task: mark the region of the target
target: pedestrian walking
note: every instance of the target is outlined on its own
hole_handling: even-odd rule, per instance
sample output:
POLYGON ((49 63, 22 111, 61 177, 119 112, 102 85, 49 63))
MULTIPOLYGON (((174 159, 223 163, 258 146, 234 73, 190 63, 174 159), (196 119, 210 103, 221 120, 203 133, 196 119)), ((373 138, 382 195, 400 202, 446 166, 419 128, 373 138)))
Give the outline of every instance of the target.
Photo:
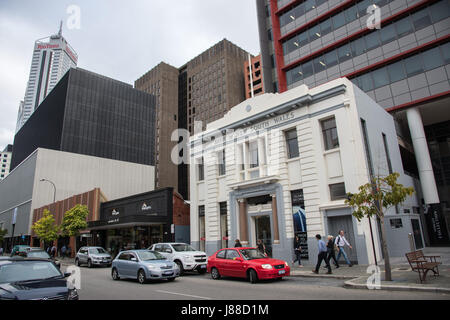
POLYGON ((0 256, 3 256, 3 247, 0 247, 0 256))
POLYGON ((332 235, 330 235, 328 236, 327 249, 327 258, 330 263, 332 258, 337 269, 338 267, 339 269, 339 265, 335 255, 335 245, 334 240, 332 235))
POLYGON ((67 257, 71 258, 71 248, 68 244, 66 251, 66 253, 67 257))
POLYGON ((259 251, 264 255, 266 255, 266 249, 264 244, 262 240, 258 239, 257 242, 257 247, 258 251, 259 251))
POLYGON ((318 274, 322 261, 325 261, 328 270, 327 274, 332 274, 331 267, 329 263, 329 261, 327 257, 327 248, 325 243, 322 239, 321 241, 321 236, 322 235, 318 234, 315 236, 318 241, 318 259, 317 264, 315 270, 312 271, 317 274, 318 274))
POLYGON ((236 239, 235 242, 234 248, 235 246, 235 248, 238 247, 242 247, 242 244, 241 244, 239 239, 236 239))
POLYGON ((66 255, 66 251, 67 249, 65 245, 66 244, 64 244, 61 249, 61 255, 63 259, 64 259, 66 255))
POLYGON ((335 243, 338 248, 338 254, 336 259, 338 262, 341 255, 342 254, 346 262, 349 266, 350 267, 352 267, 352 264, 348 258, 344 248, 346 244, 351 250, 352 248, 352 247, 346 239, 344 235, 345 234, 344 230, 340 230, 339 233, 339 234, 336 238, 335 243))
POLYGON ((51 255, 54 259, 56 257, 57 249, 55 245, 53 245, 51 249, 51 255))
POLYGON ((293 264, 298 261, 298 265, 299 267, 303 267, 302 263, 301 262, 301 244, 299 235, 296 235, 294 239, 294 253, 296 258, 295 259, 293 262, 293 264))

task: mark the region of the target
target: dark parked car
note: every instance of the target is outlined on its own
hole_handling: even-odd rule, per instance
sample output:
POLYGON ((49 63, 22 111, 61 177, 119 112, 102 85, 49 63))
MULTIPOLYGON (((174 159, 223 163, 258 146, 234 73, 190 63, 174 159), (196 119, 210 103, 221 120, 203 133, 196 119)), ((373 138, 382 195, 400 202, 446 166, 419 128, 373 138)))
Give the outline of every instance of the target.
POLYGON ((15 245, 12 250, 10 256, 12 257, 19 254, 20 253, 24 252, 31 247, 27 245, 15 245))
POLYGON ((0 300, 78 300, 78 291, 65 278, 71 275, 68 273, 63 274, 54 263, 44 259, 16 257, 0 258, 0 300))
POLYGON ((19 256, 30 258, 39 258, 48 260, 54 262, 57 267, 60 268, 60 261, 55 258, 51 256, 44 250, 40 248, 37 248, 31 247, 22 252, 19 252, 18 255, 19 256))

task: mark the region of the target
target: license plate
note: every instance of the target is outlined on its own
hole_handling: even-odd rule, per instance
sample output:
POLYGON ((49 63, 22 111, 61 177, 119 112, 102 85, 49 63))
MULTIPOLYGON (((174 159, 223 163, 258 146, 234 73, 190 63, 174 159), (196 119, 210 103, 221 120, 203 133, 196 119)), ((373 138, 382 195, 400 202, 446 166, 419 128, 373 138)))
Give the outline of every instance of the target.
POLYGON ((279 274, 285 274, 285 270, 279 270, 279 274))
POLYGON ((162 274, 166 275, 170 275, 174 272, 171 271, 167 271, 162 274))
POLYGON ((200 266, 202 269, 206 268, 206 265, 202 265, 200 266))

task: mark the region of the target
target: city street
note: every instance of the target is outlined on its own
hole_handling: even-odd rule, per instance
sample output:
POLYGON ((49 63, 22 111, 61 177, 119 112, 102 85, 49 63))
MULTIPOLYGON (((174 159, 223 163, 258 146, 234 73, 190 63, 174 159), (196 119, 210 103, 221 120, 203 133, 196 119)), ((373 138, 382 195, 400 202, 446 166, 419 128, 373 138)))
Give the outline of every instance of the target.
POLYGON ((403 299, 429 299, 433 300, 444 299, 450 299, 450 295, 446 294, 414 292, 350 289, 342 288, 345 280, 296 277, 285 278, 281 281, 275 281, 261 282, 253 285, 243 279, 230 279, 212 280, 209 274, 202 275, 191 273, 178 278, 174 282, 156 281, 141 285, 136 280, 123 280, 113 281, 110 274, 111 268, 91 268, 81 267, 81 289, 79 290, 80 300, 114 300, 118 299, 133 300, 239 300, 247 299, 254 300, 278 299, 282 300, 297 299, 331 299, 335 300, 350 299, 380 299, 384 300, 403 299))

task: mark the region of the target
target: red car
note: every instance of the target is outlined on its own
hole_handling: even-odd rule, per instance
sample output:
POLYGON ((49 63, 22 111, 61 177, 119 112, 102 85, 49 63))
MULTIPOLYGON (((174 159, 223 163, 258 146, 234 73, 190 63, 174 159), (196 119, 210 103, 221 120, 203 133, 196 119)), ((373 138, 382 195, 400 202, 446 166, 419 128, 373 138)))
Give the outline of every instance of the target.
POLYGON ((255 283, 259 280, 268 279, 282 279, 282 277, 290 275, 290 268, 286 261, 270 258, 268 258, 255 248, 245 247, 241 248, 229 248, 220 250, 208 258, 207 269, 213 279, 217 280, 224 276, 244 278, 248 278, 251 283, 255 283))

